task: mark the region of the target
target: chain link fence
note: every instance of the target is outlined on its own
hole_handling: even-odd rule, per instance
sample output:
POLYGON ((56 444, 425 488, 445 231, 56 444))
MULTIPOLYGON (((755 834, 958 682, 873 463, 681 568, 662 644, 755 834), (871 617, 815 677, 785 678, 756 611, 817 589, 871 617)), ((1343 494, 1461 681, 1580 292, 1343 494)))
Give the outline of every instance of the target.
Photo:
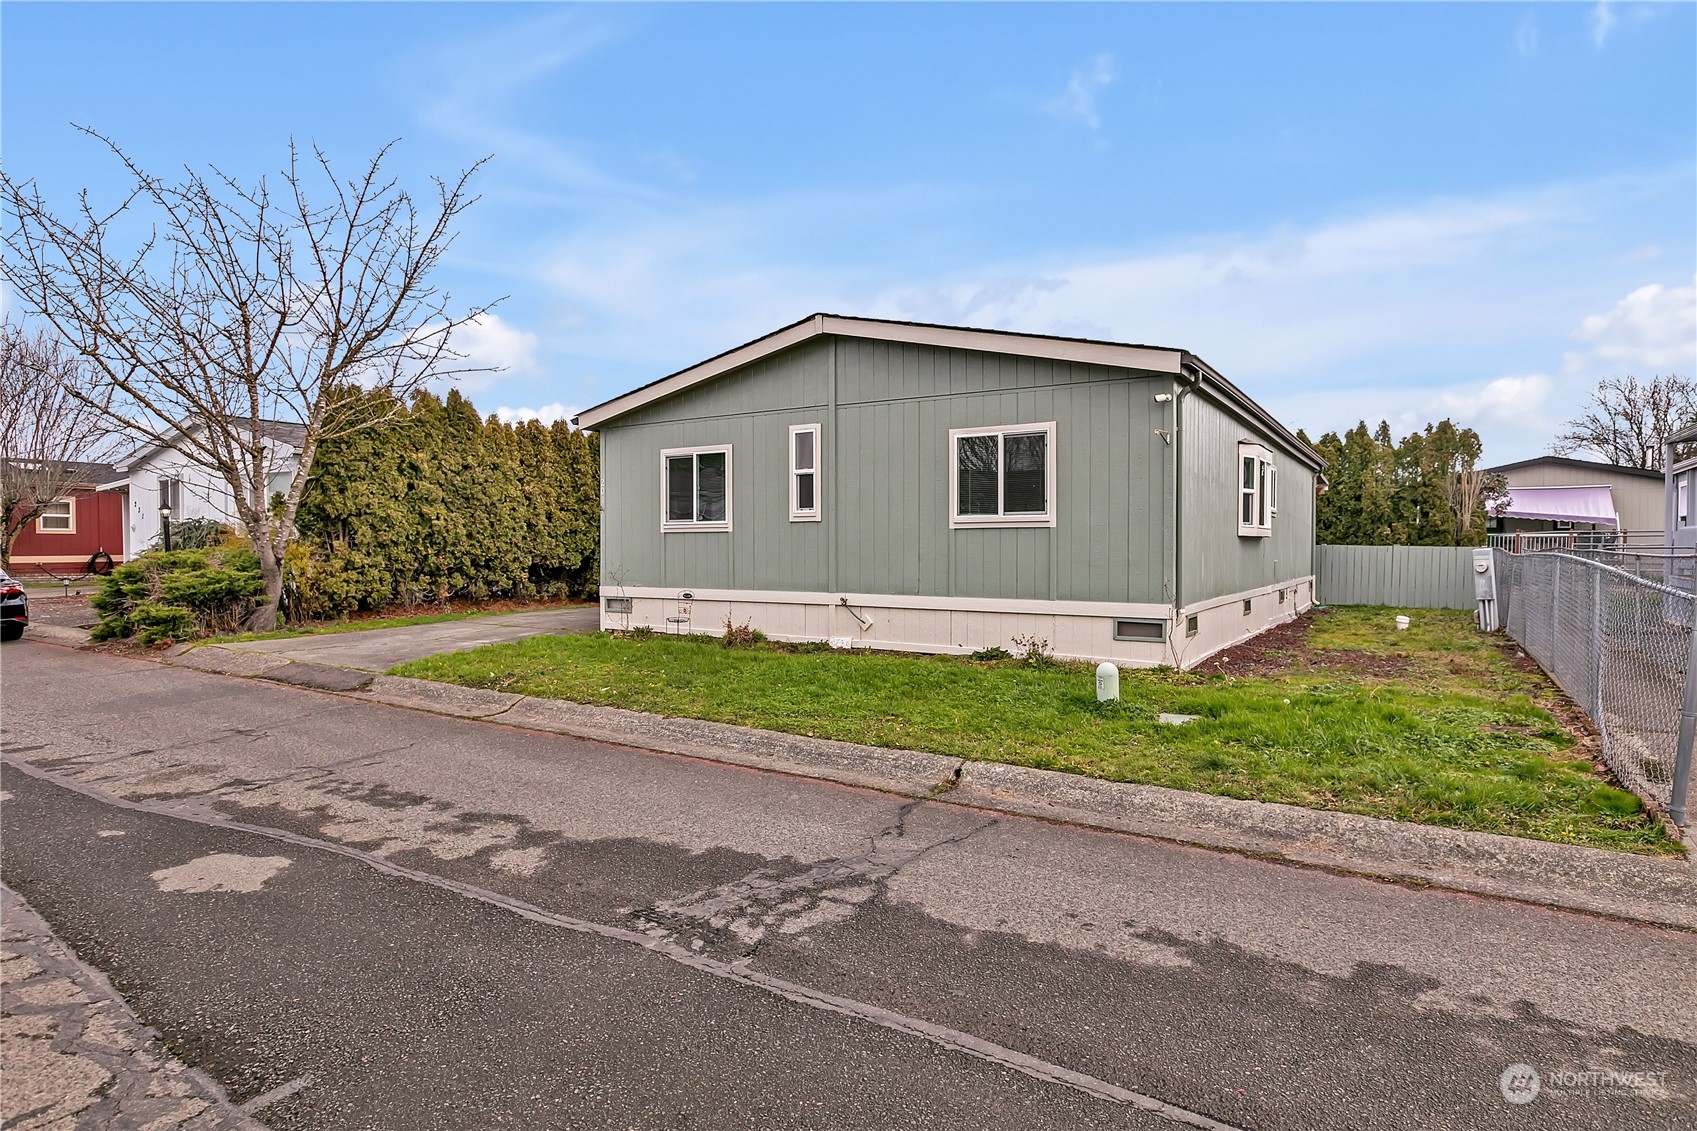
POLYGON ((1499 618, 1504 628, 1589 716, 1601 734, 1605 760, 1623 784, 1666 813, 1671 809, 1694 612, 1697 606, 1692 593, 1585 557, 1563 553, 1516 554, 1495 550, 1499 618))

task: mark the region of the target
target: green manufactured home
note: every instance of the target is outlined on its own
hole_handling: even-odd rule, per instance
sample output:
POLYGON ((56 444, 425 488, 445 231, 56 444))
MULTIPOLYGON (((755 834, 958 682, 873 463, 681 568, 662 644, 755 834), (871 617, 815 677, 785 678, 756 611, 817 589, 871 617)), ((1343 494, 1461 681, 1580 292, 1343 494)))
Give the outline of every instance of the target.
POLYGON ((1036 636, 1061 657, 1183 667, 1296 615, 1313 602, 1315 455, 1264 410, 1194 355, 1175 349, 819 314, 580 413, 575 422, 601 434, 603 628, 716 633, 747 622, 775 639, 963 654, 1036 636))

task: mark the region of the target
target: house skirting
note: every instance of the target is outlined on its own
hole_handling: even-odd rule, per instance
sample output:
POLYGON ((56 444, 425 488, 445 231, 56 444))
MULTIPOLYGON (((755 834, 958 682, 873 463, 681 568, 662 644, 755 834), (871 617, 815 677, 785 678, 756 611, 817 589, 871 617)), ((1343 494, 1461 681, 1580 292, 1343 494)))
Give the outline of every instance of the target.
POLYGON ((1125 667, 1190 666, 1273 625, 1290 620, 1313 604, 1313 578, 1305 577, 1195 604, 1177 611, 1165 604, 986 599, 742 590, 685 590, 630 586, 602 589, 602 629, 616 631, 642 627, 667 633, 723 634, 726 624, 749 625, 772 639, 790 642, 828 641, 838 646, 945 654, 968 654, 994 646, 1016 651, 1014 637, 1045 639, 1056 658, 1092 662, 1110 661, 1125 667), (1115 640, 1116 620, 1161 623, 1164 640, 1115 640), (1186 620, 1196 615, 1197 634, 1186 635, 1186 620))

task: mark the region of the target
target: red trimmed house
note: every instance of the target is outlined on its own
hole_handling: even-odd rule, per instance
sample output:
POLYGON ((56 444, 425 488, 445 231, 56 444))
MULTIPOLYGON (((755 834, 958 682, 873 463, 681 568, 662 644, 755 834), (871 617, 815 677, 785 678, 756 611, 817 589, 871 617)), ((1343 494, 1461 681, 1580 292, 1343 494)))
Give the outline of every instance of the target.
POLYGON ((100 552, 109 555, 114 564, 125 561, 127 482, 108 464, 84 464, 74 486, 21 529, 12 545, 9 572, 17 579, 42 576, 76 577, 91 572, 92 561, 100 552))

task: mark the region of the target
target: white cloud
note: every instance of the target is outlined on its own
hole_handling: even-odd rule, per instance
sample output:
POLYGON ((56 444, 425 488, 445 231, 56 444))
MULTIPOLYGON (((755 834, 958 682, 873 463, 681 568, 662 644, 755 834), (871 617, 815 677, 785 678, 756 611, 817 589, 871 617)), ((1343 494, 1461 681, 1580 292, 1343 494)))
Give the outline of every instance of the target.
MULTIPOLYGON (((463 365, 482 370, 495 370, 505 374, 526 375, 536 372, 536 355, 540 342, 537 334, 512 326, 491 311, 479 316, 456 329, 451 338, 451 348, 465 356, 463 365)), ((489 381, 483 379, 479 384, 486 387, 489 381)))
POLYGON ((1248 366, 1263 376, 1297 375, 1375 350, 1415 347, 1501 317, 1503 298, 1478 272, 1500 268, 1518 245, 1581 206, 1564 192, 1554 191, 1479 201, 1442 201, 1335 220, 1307 229, 1283 228, 1253 236, 1203 239, 1169 250, 1030 264, 992 265, 926 286, 888 290, 872 299, 868 312, 891 317, 1187 346, 1240 372, 1248 366))
POLYGON ((1544 418, 1545 407, 1553 387, 1551 377, 1541 374, 1495 378, 1481 385, 1453 387, 1439 390, 1428 402, 1431 414, 1436 417, 1446 416, 1473 427, 1494 425, 1535 429, 1544 418))
POLYGON ((1591 10, 1591 35, 1593 42, 1598 49, 1602 49, 1617 22, 1612 3, 1607 0, 1601 0, 1591 10))
POLYGON ((1100 129, 1101 121, 1097 106, 1098 94, 1113 82, 1115 76, 1112 57, 1106 54, 1099 54, 1080 64, 1072 72, 1064 92, 1045 104, 1045 110, 1058 117, 1077 119, 1093 130, 1100 129))
POLYGON ((568 406, 558 402, 534 408, 524 407, 515 408, 504 406, 498 407, 494 414, 502 423, 511 424, 529 421, 538 421, 547 427, 561 420, 569 420, 582 410, 577 406, 568 406))
POLYGON ((1569 370, 1592 370, 1603 366, 1619 372, 1638 371, 1640 375, 1672 371, 1688 377, 1697 374, 1697 282, 1690 286, 1645 285, 1631 292, 1607 312, 1586 317, 1572 336, 1589 347, 1584 352, 1568 354, 1567 363, 1569 370))
POLYGON ((1462 382, 1438 387, 1386 387, 1378 384, 1263 397, 1271 412, 1294 428, 1301 425, 1314 439, 1329 431, 1343 432, 1362 420, 1371 428, 1384 419, 1399 438, 1445 418, 1480 432, 1486 443, 1486 459, 1493 463, 1541 451, 1556 422, 1549 405, 1557 384, 1546 374, 1525 374, 1462 382), (1519 445, 1507 441, 1512 436, 1519 445))
POLYGON ((1517 27, 1514 38, 1515 48, 1521 56, 1528 57, 1536 55, 1538 51, 1538 27, 1534 14, 1527 12, 1517 27))

